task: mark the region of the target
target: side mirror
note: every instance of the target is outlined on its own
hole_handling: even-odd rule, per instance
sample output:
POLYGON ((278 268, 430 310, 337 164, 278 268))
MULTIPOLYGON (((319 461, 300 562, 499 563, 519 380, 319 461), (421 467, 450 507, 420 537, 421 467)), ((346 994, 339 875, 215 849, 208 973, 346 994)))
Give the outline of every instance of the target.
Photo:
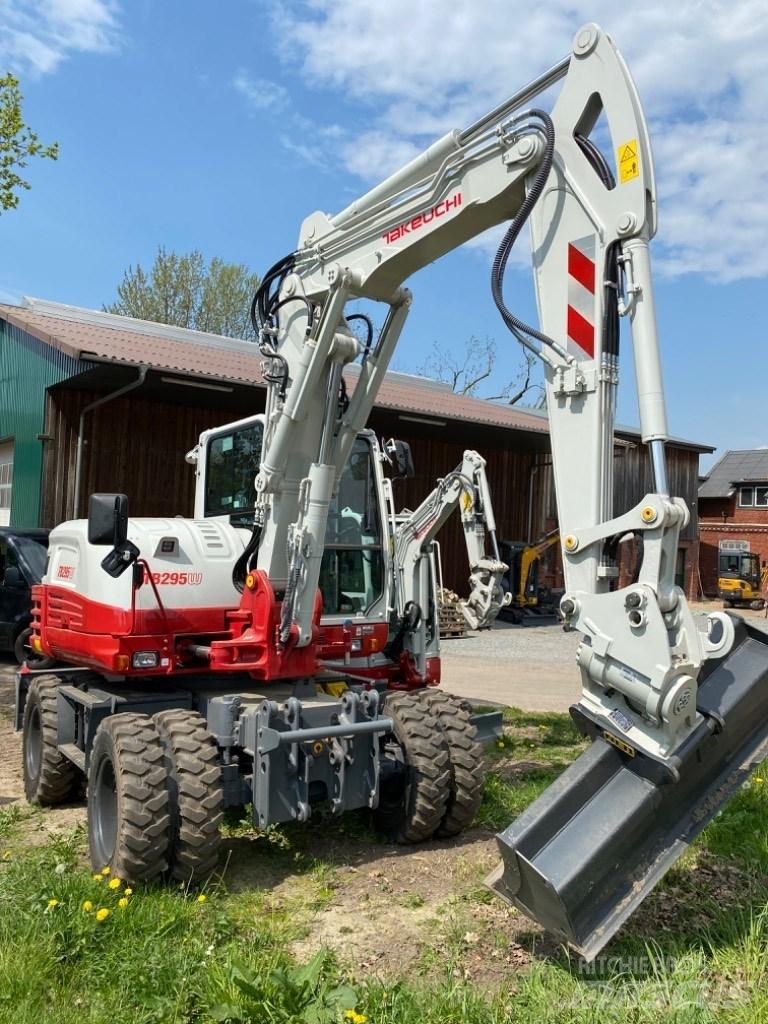
POLYGON ((110 546, 110 550, 101 563, 102 569, 114 578, 118 578, 127 568, 136 562, 140 555, 139 549, 127 539, 128 521, 128 500, 125 494, 116 494, 98 493, 90 495, 88 518, 88 540, 90 544, 110 546))
POLYGON ((401 440, 395 439, 390 439, 385 445, 385 453, 390 464, 393 468, 395 478, 410 478, 415 475, 415 471, 410 444, 401 440))
POLYGON ((127 539, 128 511, 128 497, 123 494, 95 493, 90 496, 88 512, 88 540, 90 544, 99 545, 107 545, 116 548, 124 544, 127 539))

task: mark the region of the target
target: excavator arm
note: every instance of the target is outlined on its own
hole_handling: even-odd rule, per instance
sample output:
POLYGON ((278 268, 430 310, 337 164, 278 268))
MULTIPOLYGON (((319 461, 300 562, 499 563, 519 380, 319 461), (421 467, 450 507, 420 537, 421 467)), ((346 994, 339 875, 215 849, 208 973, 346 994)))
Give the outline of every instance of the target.
POLYGON ((458 506, 460 510, 470 569, 470 595, 460 605, 462 613, 472 630, 482 628, 493 623, 505 601, 500 581, 509 567, 499 558, 495 523, 484 459, 475 451, 467 450, 457 468, 442 479, 416 510, 398 525, 394 540, 394 568, 397 578, 395 589, 398 616, 402 624, 412 623, 411 627, 403 631, 403 648, 411 658, 418 674, 425 678, 428 641, 425 615, 431 592, 429 555, 431 543, 458 506), (486 536, 490 539, 491 555, 486 553, 486 536))

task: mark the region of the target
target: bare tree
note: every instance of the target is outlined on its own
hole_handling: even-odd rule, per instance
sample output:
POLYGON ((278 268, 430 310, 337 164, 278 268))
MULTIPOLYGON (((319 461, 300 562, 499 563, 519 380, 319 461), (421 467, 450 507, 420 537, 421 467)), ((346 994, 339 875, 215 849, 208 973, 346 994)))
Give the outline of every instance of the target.
POLYGON ((497 362, 498 355, 496 342, 489 338, 482 339, 472 336, 459 355, 435 340, 429 355, 417 371, 424 376, 449 384, 454 393, 493 400, 504 400, 510 405, 515 405, 531 392, 543 392, 543 386, 532 378, 537 363, 536 357, 530 353, 524 352, 514 374, 496 393, 484 394, 483 382, 489 381, 497 362))

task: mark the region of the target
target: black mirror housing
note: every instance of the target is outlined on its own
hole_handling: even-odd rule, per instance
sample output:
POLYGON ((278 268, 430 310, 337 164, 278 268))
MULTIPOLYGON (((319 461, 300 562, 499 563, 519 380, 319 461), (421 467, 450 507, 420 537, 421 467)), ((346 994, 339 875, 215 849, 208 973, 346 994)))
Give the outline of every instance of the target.
POLYGON ((415 472, 410 443, 396 439, 390 439, 385 446, 385 452, 388 459, 393 468, 395 477, 400 478, 411 478, 415 476, 415 472))
POLYGON ((88 513, 88 543, 96 545, 103 545, 117 548, 123 545, 127 540, 128 518, 128 497, 123 494, 100 493, 90 495, 88 513))

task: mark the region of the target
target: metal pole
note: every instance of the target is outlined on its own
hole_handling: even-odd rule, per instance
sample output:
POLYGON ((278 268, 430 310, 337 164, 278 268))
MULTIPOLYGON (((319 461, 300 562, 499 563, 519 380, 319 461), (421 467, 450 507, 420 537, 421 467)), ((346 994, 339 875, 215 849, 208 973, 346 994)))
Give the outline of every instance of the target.
POLYGON ((75 476, 74 482, 73 519, 78 519, 80 508, 80 496, 84 442, 84 428, 86 415, 98 407, 108 403, 141 386, 145 380, 149 367, 142 363, 138 368, 138 376, 134 381, 91 403, 82 409, 79 419, 76 455, 75 476))
POLYGON ((665 441, 656 439, 658 440, 651 440, 648 445, 651 458, 655 492, 665 496, 669 496, 669 487, 667 475, 665 448, 665 441))

